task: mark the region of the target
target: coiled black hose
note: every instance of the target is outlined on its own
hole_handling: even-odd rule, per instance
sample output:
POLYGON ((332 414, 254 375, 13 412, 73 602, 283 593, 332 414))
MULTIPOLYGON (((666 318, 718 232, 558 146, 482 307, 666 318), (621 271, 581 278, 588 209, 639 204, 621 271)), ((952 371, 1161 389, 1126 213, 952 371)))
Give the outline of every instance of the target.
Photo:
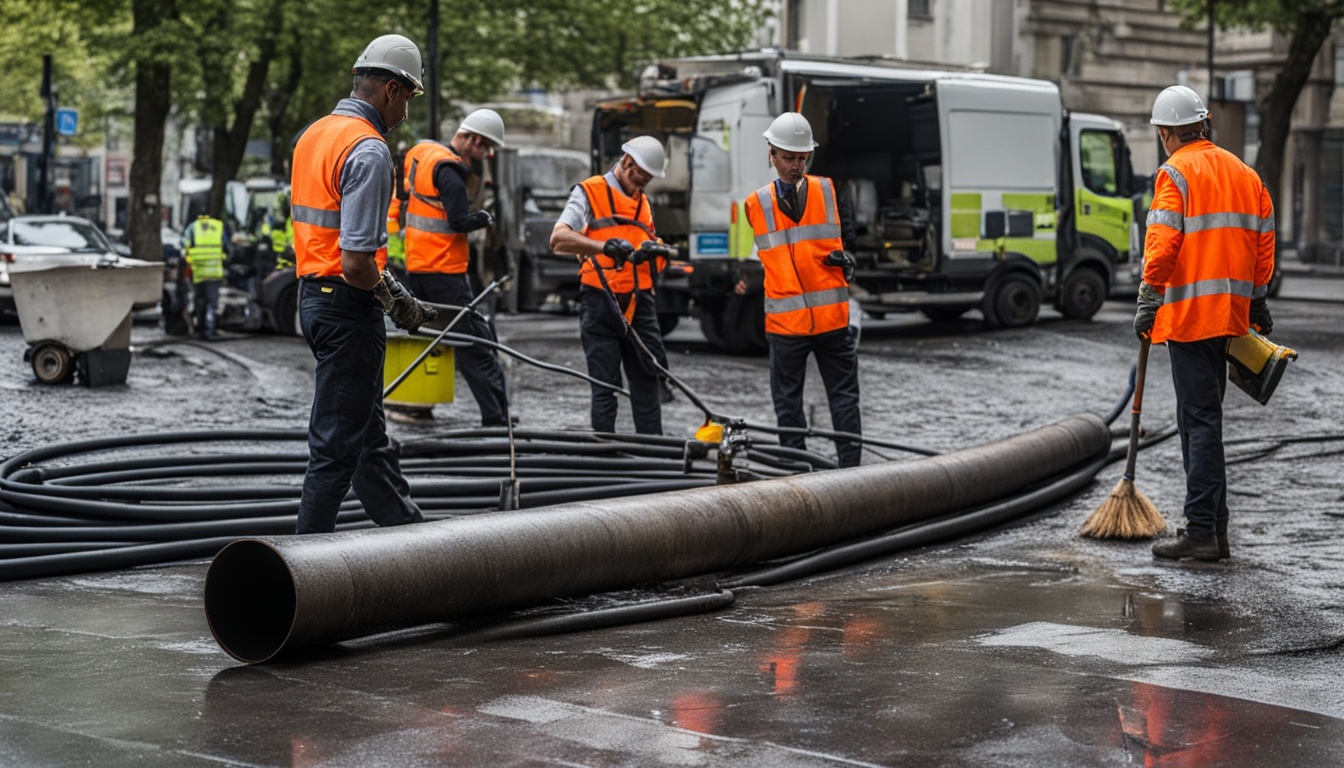
MULTIPOLYGON (((23 452, 0 464, 0 580, 41 577, 88 570, 131 567, 208 556, 237 537, 292 533, 306 467, 306 430, 225 430, 146 434, 66 443, 23 452)), ((521 508, 700 487, 716 483, 717 466, 709 445, 675 438, 552 431, 514 432, 521 508)), ((491 511, 499 507, 501 484, 510 477, 509 441, 504 429, 478 429, 446 433, 402 445, 403 467, 417 502, 432 520, 491 511)), ((771 477, 833 466, 827 458, 762 442, 752 447, 745 457, 756 476, 771 477)), ((353 495, 342 504, 336 526, 341 530, 372 525, 353 495)))

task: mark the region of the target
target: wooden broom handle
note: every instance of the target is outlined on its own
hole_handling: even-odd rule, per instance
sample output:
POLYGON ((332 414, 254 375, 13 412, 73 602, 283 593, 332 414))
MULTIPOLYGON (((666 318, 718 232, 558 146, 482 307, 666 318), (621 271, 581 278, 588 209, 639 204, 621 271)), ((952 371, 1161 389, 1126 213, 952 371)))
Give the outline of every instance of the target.
POLYGON ((1126 466, 1124 477, 1132 481, 1135 475, 1142 406, 1142 398, 1146 375, 1146 368, 1151 344, 1148 339, 1143 339, 1136 368, 1135 388, 1132 403, 1132 413, 1126 466))

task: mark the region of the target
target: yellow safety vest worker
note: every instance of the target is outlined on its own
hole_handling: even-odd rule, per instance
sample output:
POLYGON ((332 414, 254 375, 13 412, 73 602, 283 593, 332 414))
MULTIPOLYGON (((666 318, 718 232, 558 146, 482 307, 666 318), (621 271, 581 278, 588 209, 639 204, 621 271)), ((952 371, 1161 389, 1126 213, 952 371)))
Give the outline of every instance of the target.
POLYGON ((201 216, 189 226, 188 236, 191 242, 186 249, 186 257, 191 269, 193 283, 198 283, 223 279, 224 248, 223 227, 222 221, 206 216, 201 216))
POLYGON ((836 195, 830 178, 807 175, 806 199, 801 220, 796 223, 780 211, 774 182, 763 187, 745 200, 747 217, 753 228, 758 256, 765 271, 765 330, 769 333, 784 335, 817 335, 846 327, 849 322, 849 288, 841 269, 824 263, 830 253, 843 248, 836 195))
POLYGON ((405 263, 407 272, 459 274, 467 272, 469 261, 469 246, 466 234, 453 231, 434 180, 435 173, 442 162, 463 163, 462 158, 445 145, 431 140, 423 140, 407 151, 404 161, 404 174, 410 194, 407 204, 404 232, 405 263))

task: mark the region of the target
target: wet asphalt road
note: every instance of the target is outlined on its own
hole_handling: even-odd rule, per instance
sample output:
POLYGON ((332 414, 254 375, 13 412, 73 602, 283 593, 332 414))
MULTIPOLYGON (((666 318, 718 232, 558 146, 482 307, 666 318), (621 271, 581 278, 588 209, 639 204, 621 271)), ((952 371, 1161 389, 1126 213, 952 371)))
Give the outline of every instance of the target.
MULTIPOLYGON (((1083 541, 1074 532, 1120 476, 1113 464, 1083 494, 1003 529, 790 584, 740 591, 733 606, 716 613, 556 637, 463 644, 450 626, 348 642, 284 664, 242 668, 214 645, 200 604, 205 563, 0 584, 0 765, 760 765, 1151 765, 1344 765, 1344 691, 1337 681, 1344 636, 1344 549, 1337 534, 1344 508, 1344 281, 1290 276, 1273 308, 1277 338, 1302 352, 1267 408, 1231 388, 1226 399, 1233 561, 1184 566, 1153 562, 1147 544, 1083 541)), ((941 327, 909 316, 865 325, 861 361, 865 432, 903 443, 946 452, 1017 434, 1076 412, 1108 413, 1119 397, 1137 348, 1126 303, 1112 302, 1091 322, 1064 321, 1049 312, 1031 329, 986 333, 973 319, 941 327)), ((22 335, 13 323, 0 326, 3 454, 89 437, 182 429, 303 427, 311 391, 311 359, 301 339, 235 336, 211 345, 165 342, 152 324, 135 326, 136 354, 126 387, 40 387, 22 360, 22 335)), ((669 339, 673 370, 715 407, 760 422, 771 422, 765 359, 713 355, 688 325, 669 339)), ((526 427, 584 429, 588 422, 585 384, 510 363, 515 409, 526 427)), ((500 319, 500 340, 549 363, 582 366, 574 318, 540 315, 500 319)), ((1176 523, 1184 486, 1177 440, 1143 451, 1136 482, 1176 523)), ((1174 404, 1165 352, 1154 351, 1143 423, 1155 431, 1172 424, 1174 404)), ((392 425, 394 435, 408 440, 476 422, 468 397, 437 409, 434 426, 392 425)), ((683 396, 663 410, 666 432, 688 437, 702 418, 683 396)), ((813 374, 808 397, 826 426, 824 398, 813 374)))

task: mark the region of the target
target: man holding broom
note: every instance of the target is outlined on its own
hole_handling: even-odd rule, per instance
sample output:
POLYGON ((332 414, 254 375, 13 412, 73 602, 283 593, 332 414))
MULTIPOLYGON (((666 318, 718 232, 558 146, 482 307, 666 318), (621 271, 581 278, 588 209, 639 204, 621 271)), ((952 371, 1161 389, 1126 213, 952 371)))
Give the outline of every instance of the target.
POLYGON ((1148 214, 1144 269, 1134 326, 1140 338, 1153 344, 1167 343, 1177 403, 1177 416, 1187 488, 1184 512, 1187 523, 1175 540, 1159 542, 1151 550, 1157 558, 1215 561, 1229 557, 1227 487, 1222 434, 1222 402, 1227 380, 1226 349, 1230 339, 1246 334, 1250 325, 1263 334, 1271 333, 1273 323, 1266 305, 1267 288, 1274 269, 1275 225, 1271 199, 1259 176, 1235 156, 1208 141, 1208 111, 1197 93, 1181 85, 1166 88, 1155 100, 1151 119, 1168 158, 1156 175, 1153 201, 1148 214))

